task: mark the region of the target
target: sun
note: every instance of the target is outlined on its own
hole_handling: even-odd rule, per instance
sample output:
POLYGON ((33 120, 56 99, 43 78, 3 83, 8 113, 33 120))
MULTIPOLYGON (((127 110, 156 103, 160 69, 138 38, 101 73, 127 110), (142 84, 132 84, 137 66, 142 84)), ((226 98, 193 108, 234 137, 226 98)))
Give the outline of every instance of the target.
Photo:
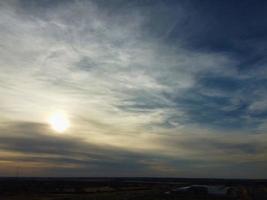
POLYGON ((61 133, 65 131, 70 127, 70 123, 66 115, 62 113, 54 113, 49 119, 49 121, 48 121, 52 129, 57 132, 61 133))

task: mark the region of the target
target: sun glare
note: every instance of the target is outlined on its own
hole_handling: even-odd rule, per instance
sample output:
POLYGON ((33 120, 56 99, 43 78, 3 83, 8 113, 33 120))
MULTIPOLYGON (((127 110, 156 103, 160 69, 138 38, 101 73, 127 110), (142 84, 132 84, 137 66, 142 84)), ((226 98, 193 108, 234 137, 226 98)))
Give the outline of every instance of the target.
POLYGON ((49 119, 49 123, 51 127, 54 131, 59 132, 61 133, 65 131, 70 127, 70 123, 68 119, 65 114, 60 113, 56 113, 52 115, 49 119))

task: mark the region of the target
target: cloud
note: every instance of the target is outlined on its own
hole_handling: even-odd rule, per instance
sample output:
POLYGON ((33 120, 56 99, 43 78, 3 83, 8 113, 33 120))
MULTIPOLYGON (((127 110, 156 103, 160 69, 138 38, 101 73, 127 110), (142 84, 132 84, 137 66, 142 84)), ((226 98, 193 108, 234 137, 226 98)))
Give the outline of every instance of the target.
POLYGON ((126 172, 131 173, 134 167, 134 173, 145 171, 146 166, 138 161, 144 159, 149 155, 144 155, 106 145, 96 145, 85 142, 77 137, 65 137, 61 135, 56 135, 47 129, 47 125, 27 122, 13 122, 1 127, 0 131, 1 145, 1 162, 6 163, 13 163, 16 168, 20 166, 24 176, 29 174, 29 169, 37 167, 42 175, 48 175, 52 172, 49 170, 62 170, 60 174, 63 175, 68 176, 68 170, 74 170, 78 175, 80 170, 87 175, 107 175, 110 171, 119 176, 126 172), (5 131, 10 134, 6 136, 5 131))
POLYGON ((259 135, 246 137, 234 136, 230 140, 228 135, 216 135, 209 133, 204 133, 197 135, 193 133, 179 134, 174 137, 159 135, 144 141, 148 146, 150 142, 159 144, 152 149, 140 151, 134 149, 104 144, 85 141, 81 138, 72 135, 68 137, 64 135, 58 135, 52 132, 46 124, 41 124, 29 122, 10 122, 0 127, 1 151, 1 162, 5 167, 9 166, 9 170, 8 174, 13 175, 19 167, 23 176, 31 175, 54 176, 75 176, 79 175, 94 176, 127 176, 127 174, 132 174, 138 176, 162 176, 191 176, 192 171, 199 167, 199 172, 198 176, 204 175, 206 170, 216 167, 241 165, 242 163, 265 162, 266 150, 266 142, 263 135, 259 135))
MULTIPOLYGON (((266 106, 264 102, 266 96, 265 59, 264 37, 258 36, 262 32, 261 21, 254 24, 249 20, 247 24, 230 8, 229 15, 241 25, 237 29, 231 21, 223 18, 221 9, 230 5, 209 3, 199 7, 195 1, 188 3, 182 2, 171 4, 162 1, 148 2, 135 1, 131 2, 112 1, 108 3, 100 1, 11 1, 1 3, 0 14, 0 69, 1 123, 12 123, 2 129, 0 146, 9 152, 36 154, 26 162, 34 162, 40 156, 39 162, 63 166, 67 163, 76 166, 68 172, 75 173, 75 167, 79 166, 81 174, 86 172, 85 168, 92 165, 102 166, 116 174, 116 167, 132 169, 131 173, 149 174, 149 169, 154 168, 150 174, 165 173, 169 170, 173 174, 191 174, 185 169, 187 164, 193 169, 198 161, 202 166, 213 167, 212 162, 222 162, 221 167, 234 160, 252 162, 253 158, 259 162, 264 162, 264 142, 259 142, 266 135, 266 106), (72 125, 65 137, 54 136, 46 126, 47 118, 56 111, 63 111, 67 113, 72 125), (108 158, 114 155, 125 161, 124 165, 115 159, 114 163, 108 158), (249 26, 254 26, 253 32, 243 35, 249 26), (51 154, 57 154, 57 158, 52 159, 51 154), (229 152, 235 156, 227 158, 229 152), (203 162, 197 156, 205 157, 203 162), (129 165, 136 166, 137 172, 129 165), (40 155, 49 154, 48 158, 40 155), (180 164, 183 169, 176 169, 180 164), (232 140, 227 140, 230 134, 232 140)), ((241 13, 246 9, 238 4, 241 13)), ((13 159, 27 159, 20 155, 13 159)), ((257 19, 263 19, 259 11, 257 19)), ((252 10, 262 10, 256 6, 252 10)))

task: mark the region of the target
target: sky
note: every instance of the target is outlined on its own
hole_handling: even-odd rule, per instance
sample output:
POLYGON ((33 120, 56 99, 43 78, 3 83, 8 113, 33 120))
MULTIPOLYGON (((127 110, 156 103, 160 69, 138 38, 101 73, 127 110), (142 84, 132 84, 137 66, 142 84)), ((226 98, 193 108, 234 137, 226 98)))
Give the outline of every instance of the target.
POLYGON ((248 178, 267 178, 267 1, 242 0, 230 1, 208 0, 199 1, 195 0, 130 0, 92 1, 72 0, 0 0, 0 176, 66 176, 137 177, 248 178), (61 131, 54 129, 50 119, 58 115, 63 116, 59 123, 69 123, 69 127, 61 131))

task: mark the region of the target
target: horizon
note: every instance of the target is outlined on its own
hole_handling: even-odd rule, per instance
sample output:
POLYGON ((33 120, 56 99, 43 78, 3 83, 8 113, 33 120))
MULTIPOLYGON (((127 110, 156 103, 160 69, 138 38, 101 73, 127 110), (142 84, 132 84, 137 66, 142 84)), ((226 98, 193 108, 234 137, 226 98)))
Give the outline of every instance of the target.
MULTIPOLYGON (((77 177, 73 176, 74 177, 68 176, 50 176, 52 177, 46 176, 0 176, 0 179, 10 179, 14 180, 23 179, 158 179, 173 180, 171 179, 178 180, 204 180, 214 180, 223 181, 223 180, 227 181, 255 181, 266 182, 267 180, 266 178, 223 178, 217 177, 211 178, 201 177, 197 178, 191 177, 174 177, 172 176, 168 177, 164 177, 150 176, 152 177, 139 176, 135 177, 131 176, 127 177, 128 176, 123 177, 109 176, 105 177, 97 176, 90 176, 92 177, 86 176, 77 177)), ((242 184, 246 184, 243 182, 242 182, 242 184)))

